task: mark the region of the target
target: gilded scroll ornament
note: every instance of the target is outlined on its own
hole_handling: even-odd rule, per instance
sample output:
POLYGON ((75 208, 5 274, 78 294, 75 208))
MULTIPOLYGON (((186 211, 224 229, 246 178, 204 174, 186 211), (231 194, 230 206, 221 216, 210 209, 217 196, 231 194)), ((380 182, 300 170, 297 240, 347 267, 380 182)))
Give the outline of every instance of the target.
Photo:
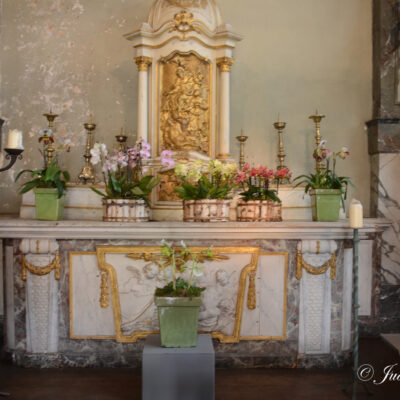
POLYGON ((193 15, 192 13, 188 13, 187 11, 183 10, 183 11, 179 13, 174 16, 174 26, 172 27, 170 31, 176 30, 184 34, 191 31, 198 31, 193 25, 194 20, 193 15))
POLYGON ((25 282, 27 278, 27 269, 31 273, 35 275, 42 276, 49 274, 52 270, 56 270, 54 275, 56 280, 60 280, 60 262, 58 249, 52 262, 48 265, 44 267, 38 267, 33 265, 28 262, 24 254, 23 253, 21 261, 22 265, 22 278, 25 282))
POLYGON ((158 201, 181 201, 176 190, 174 189, 180 185, 180 181, 177 177, 173 170, 162 172, 158 173, 161 180, 159 184, 158 197, 158 201))
POLYGON ((256 271, 254 271, 249 274, 249 286, 248 290, 247 307, 252 310, 256 308, 256 286, 255 281, 256 275, 256 271))
POLYGON ((108 276, 107 272, 102 272, 101 275, 101 289, 100 304, 102 308, 107 308, 109 305, 109 295, 108 280, 108 276))
POLYGON ((138 71, 148 71, 149 67, 152 63, 152 59, 150 57, 140 56, 135 58, 135 61, 138 67, 138 71))
POLYGON ((161 85, 160 126, 161 146, 176 151, 197 151, 209 155, 210 150, 210 65, 208 61, 192 53, 175 53, 171 58, 161 60, 161 85))
POLYGON ((304 261, 303 256, 300 250, 297 251, 296 279, 302 279, 302 271, 303 267, 309 274, 316 275, 324 274, 330 267, 330 279, 335 279, 336 275, 336 255, 337 254, 333 253, 329 260, 319 267, 315 267, 311 265, 304 261))
POLYGON ((217 59, 217 64, 220 69, 221 72, 229 72, 231 71, 231 67, 234 63, 234 59, 232 58, 226 57, 222 57, 217 59))

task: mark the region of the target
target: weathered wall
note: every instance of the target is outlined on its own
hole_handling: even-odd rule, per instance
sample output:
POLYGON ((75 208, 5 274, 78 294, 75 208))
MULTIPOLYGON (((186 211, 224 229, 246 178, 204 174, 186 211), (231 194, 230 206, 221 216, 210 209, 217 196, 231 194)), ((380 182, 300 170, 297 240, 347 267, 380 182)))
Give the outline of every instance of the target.
MULTIPOLYGON (((314 134, 313 123, 307 117, 317 109, 328 116, 322 126, 322 134, 333 150, 347 144, 352 154, 350 159, 339 164, 339 172, 351 176, 357 187, 355 195, 362 200, 368 214, 369 194, 369 162, 364 122, 372 117, 372 6, 370 0, 279 0, 252 0, 246 1, 218 0, 225 21, 246 38, 238 46, 235 56, 237 61, 232 70, 232 147, 234 157, 238 156, 238 145, 234 138, 242 128, 250 138, 246 150, 250 162, 275 164, 277 137, 272 125, 279 113, 288 124, 285 136, 287 163, 297 174, 310 171, 313 166, 311 155, 314 134)), ((16 167, 0 176, 0 213, 17 212, 20 200, 16 193, 18 186, 12 182, 15 175, 21 168, 39 166, 40 156, 37 150, 37 131, 46 125, 42 114, 51 108, 60 115, 57 125, 59 138, 72 140, 73 148, 62 160, 75 178, 82 164, 83 145, 85 137, 82 125, 92 111, 98 124, 97 138, 111 144, 122 126, 131 134, 136 129, 137 73, 130 44, 122 36, 146 20, 152 0, 3 0, 2 43, 1 49, 2 77, 0 115, 8 120, 3 130, 15 127, 24 131, 26 151, 16 167)))

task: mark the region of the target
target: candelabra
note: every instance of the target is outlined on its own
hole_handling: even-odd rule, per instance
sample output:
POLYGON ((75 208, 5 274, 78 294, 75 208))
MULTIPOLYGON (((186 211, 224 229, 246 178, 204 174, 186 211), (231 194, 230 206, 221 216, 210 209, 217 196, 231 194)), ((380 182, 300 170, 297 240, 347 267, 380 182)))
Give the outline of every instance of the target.
POLYGON ((121 152, 125 151, 126 147, 127 136, 124 135, 124 131, 122 127, 121 130, 120 134, 115 136, 117 141, 119 144, 119 149, 117 149, 121 152))
POLYGON ((241 135, 236 137, 240 144, 240 151, 239 166, 241 170, 244 168, 245 162, 245 158, 244 147, 246 140, 247 142, 248 136, 243 136, 243 130, 241 130, 241 135))
POLYGON ((84 155, 85 163, 83 167, 81 172, 78 177, 79 181, 84 184, 91 183, 95 183, 95 177, 94 170, 93 166, 90 161, 92 157, 90 151, 92 147, 92 135, 97 125, 92 122, 92 116, 89 123, 84 123, 84 127, 87 132, 87 137, 86 150, 84 155))
MULTIPOLYGON (((5 158, 11 161, 4 167, 0 168, 0 172, 6 171, 7 170, 11 168, 15 163, 17 159, 22 159, 22 155, 23 149, 19 148, 7 148, 9 147, 5 148, 6 154, 5 158)), ((4 120, 0 118, 0 152, 1 150, 1 146, 2 130, 2 126, 4 122, 4 120)))
MULTIPOLYGON (((310 116, 309 119, 311 119, 314 121, 316 128, 316 137, 315 135, 316 147, 320 146, 321 141, 320 128, 320 124, 322 119, 325 118, 325 115, 320 115, 317 109, 315 114, 310 116)), ((316 161, 316 171, 319 172, 323 170, 324 168, 323 163, 319 161, 316 161)))
MULTIPOLYGON (((53 160, 56 151, 54 148, 53 144, 53 140, 49 140, 48 144, 46 147, 46 155, 47 165, 45 166, 49 166, 53 160)), ((53 125, 54 121, 58 116, 57 114, 53 114, 51 108, 49 113, 42 114, 47 118, 48 122, 48 128, 51 133, 52 133, 53 129, 53 125)), ((46 134, 43 137, 45 138, 46 134)))
POLYGON ((277 170, 281 170, 286 168, 286 165, 285 167, 284 162, 286 155, 284 149, 283 141, 283 137, 282 135, 284 130, 286 126, 286 123, 281 121, 280 119, 280 115, 278 113, 278 121, 273 124, 278 133, 279 141, 278 155, 277 156, 279 161, 279 165, 277 166, 277 170))

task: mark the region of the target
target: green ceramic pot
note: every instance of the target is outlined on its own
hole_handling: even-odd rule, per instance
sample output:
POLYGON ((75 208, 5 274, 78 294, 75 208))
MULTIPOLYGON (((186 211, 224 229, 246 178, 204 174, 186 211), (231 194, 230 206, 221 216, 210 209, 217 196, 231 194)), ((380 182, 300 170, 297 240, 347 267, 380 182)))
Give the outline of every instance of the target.
POLYGON ((314 221, 335 222, 339 220, 340 207, 342 194, 340 189, 315 189, 310 191, 311 200, 312 208, 312 216, 314 221))
POLYGON ((49 188, 37 188, 33 190, 35 194, 36 214, 36 219, 41 220, 59 220, 63 218, 65 196, 64 194, 61 198, 57 198, 58 194, 57 189, 49 188))
POLYGON ((197 345, 198 321, 199 307, 201 306, 202 302, 200 297, 187 298, 185 297, 155 297, 155 303, 158 309, 160 328, 161 343, 162 347, 174 347, 178 348, 183 347, 194 347, 197 345))

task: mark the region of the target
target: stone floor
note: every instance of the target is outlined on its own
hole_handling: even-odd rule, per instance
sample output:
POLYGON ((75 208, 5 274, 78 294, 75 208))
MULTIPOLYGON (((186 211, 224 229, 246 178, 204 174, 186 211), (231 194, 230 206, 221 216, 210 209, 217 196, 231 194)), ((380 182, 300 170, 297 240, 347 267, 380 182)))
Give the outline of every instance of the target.
MULTIPOLYGON (((141 376, 139 370, 123 369, 28 369, 14 367, 3 363, 0 367, 0 391, 10 392, 11 396, 4 398, 12 400, 111 400, 123 399, 139 400, 141 396, 141 376)), ((252 369, 216 370, 216 400, 256 400, 260 399, 277 400, 312 400, 316 399, 333 400, 350 399, 341 391, 351 378, 351 367, 338 370, 262 369, 252 369)), ((398 381, 385 382, 379 386, 368 382, 368 388, 374 393, 371 398, 364 393, 363 387, 359 387, 358 399, 383 399, 388 400, 400 398, 400 358, 398 352, 381 339, 368 338, 360 340, 360 365, 368 363, 375 369, 375 378, 379 383, 384 376, 383 369, 387 366, 396 364, 392 372, 399 374, 398 381)))

